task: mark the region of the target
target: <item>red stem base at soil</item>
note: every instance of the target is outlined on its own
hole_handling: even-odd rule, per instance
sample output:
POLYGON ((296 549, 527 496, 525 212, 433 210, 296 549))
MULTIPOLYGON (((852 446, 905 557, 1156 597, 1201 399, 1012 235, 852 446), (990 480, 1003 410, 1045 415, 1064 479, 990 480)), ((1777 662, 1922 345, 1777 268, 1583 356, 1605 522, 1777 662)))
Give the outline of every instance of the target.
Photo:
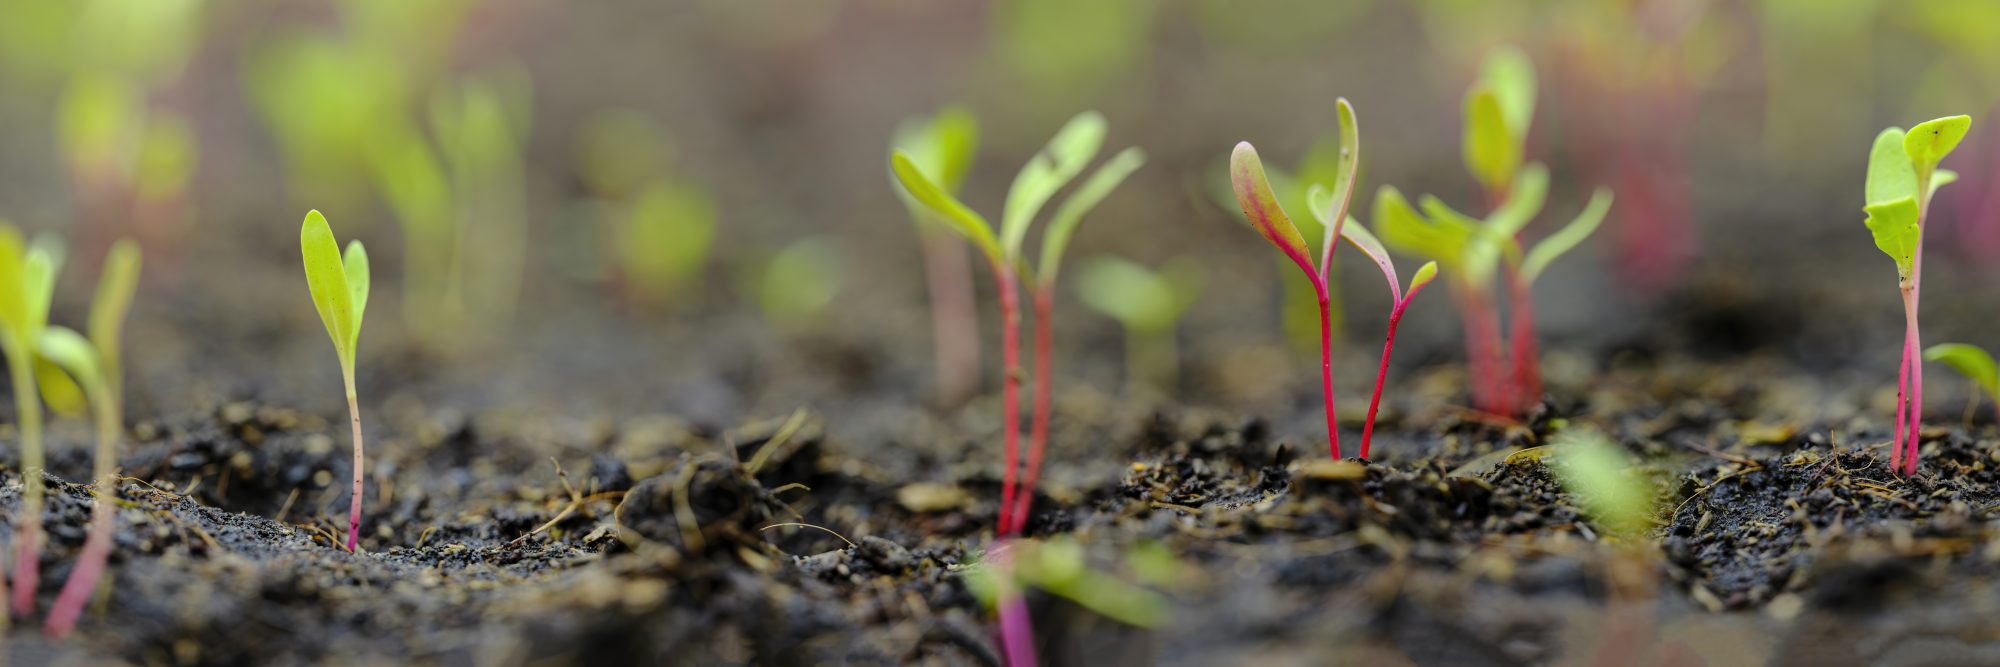
POLYGON ((62 639, 73 629, 105 569, 111 547, 117 505, 109 499, 115 482, 110 476, 98 480, 96 490, 98 497, 94 503, 88 535, 75 568, 68 577, 49 613, 44 625, 44 635, 54 639, 62 639))
POLYGON ((1019 403, 1018 396, 1021 372, 1019 358, 1019 296, 1012 270, 1003 262, 995 261, 993 267, 1002 318, 1003 383, 1002 388, 1003 418, 1003 443, 1005 454, 1001 504, 998 525, 1003 535, 1011 534, 1007 529, 1014 524, 1012 514, 1017 495, 1016 480, 1019 463, 1019 403))
POLYGON ((1006 533, 1018 535, 1024 529, 1037 485, 1047 443, 1052 406, 1052 333, 1053 285, 1042 285, 1033 293, 1033 308, 1035 321, 1034 344, 1034 379, 1033 412, 1026 466, 1011 515, 1012 525, 1006 529, 1006 533))

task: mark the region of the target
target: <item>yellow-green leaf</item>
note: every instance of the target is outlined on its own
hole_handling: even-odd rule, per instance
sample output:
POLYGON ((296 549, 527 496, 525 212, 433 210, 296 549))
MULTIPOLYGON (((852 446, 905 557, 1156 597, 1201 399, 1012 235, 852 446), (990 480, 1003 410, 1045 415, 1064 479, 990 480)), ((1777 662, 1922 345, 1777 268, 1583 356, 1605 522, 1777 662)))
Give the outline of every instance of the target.
POLYGON ((907 154, 897 150, 891 157, 891 167, 899 182, 914 199, 944 219, 951 227, 973 242, 994 261, 1000 261, 1004 256, 990 225, 985 219, 935 184, 914 162, 907 154))
MULTIPOLYGON (((1394 300, 1401 300, 1401 284, 1391 257, 1380 241, 1364 227, 1350 217, 1340 228, 1340 236, 1370 259, 1384 274, 1394 300)), ((1309 190, 1308 199, 1311 212, 1322 225, 1329 225, 1335 203, 1334 195, 1324 187, 1316 184, 1309 190)))
POLYGON ((1247 142, 1239 142, 1231 154, 1231 183, 1241 209, 1254 228, 1278 249, 1308 274, 1317 275, 1307 246, 1289 217, 1278 202, 1265 175, 1263 166, 1253 146, 1247 142))
POLYGON ((1539 163, 1531 163, 1521 169, 1508 193, 1507 197, 1487 218, 1487 228, 1494 235, 1509 239, 1513 238, 1540 213, 1544 205, 1549 184, 1548 169, 1539 163))
POLYGON ((370 269, 366 252, 359 240, 350 240, 342 257, 342 262, 351 296, 352 328, 349 332, 349 349, 358 349, 358 335, 361 328, 369 295, 370 285, 370 269))
MULTIPOLYGON (((1340 146, 1337 174, 1332 186, 1331 199, 1332 208, 1338 210, 1327 216, 1318 216, 1322 225, 1331 225, 1336 220, 1344 219, 1348 213, 1357 181, 1360 153, 1358 126, 1352 105, 1345 97, 1337 99, 1336 103, 1339 126, 1340 146)), ((1336 225, 1345 229, 1345 224, 1336 225)), ((1330 249, 1322 252, 1330 254, 1330 249)))
POLYGON ((73 400, 50 395, 75 392, 100 409, 104 408, 109 397, 106 393, 107 379, 100 359, 92 342, 73 330, 60 326, 50 326, 43 330, 37 341, 36 350, 40 358, 44 359, 56 370, 54 374, 39 377, 45 398, 50 399, 52 410, 57 402, 73 400))
POLYGON ((1465 102, 1465 123, 1463 143, 1463 158, 1470 172, 1488 192, 1504 192, 1522 161, 1521 145, 1509 127, 1498 96, 1489 88, 1482 86, 1475 89, 1465 102))
POLYGON ((25 253, 24 242, 18 230, 10 224, 0 223, 0 327, 4 327, 6 335, 24 348, 33 346, 33 340, 25 338, 29 328, 30 297, 24 281, 25 253))
POLYGON ((2000 367, 1990 353, 1977 346, 1961 343, 1943 343, 1926 349, 1923 356, 1926 360, 1944 363, 1979 386, 1995 399, 2000 401, 2000 367))
POLYGON ((112 245, 105 259, 88 316, 87 331, 102 366, 102 371, 111 390, 117 392, 122 384, 122 329, 141 276, 142 255, 139 245, 130 238, 122 238, 112 245))
POLYGON ((1604 219, 1612 203, 1612 193, 1607 189, 1600 188, 1595 192, 1583 211, 1567 226, 1536 244, 1522 263, 1520 271, 1524 280, 1531 283, 1557 258, 1580 244, 1591 235, 1604 219))
POLYGON ((1905 136, 1903 145, 1908 157, 1919 174, 1927 174, 1946 156, 1956 148, 1968 131, 1971 120, 1969 116, 1959 115, 1930 120, 1911 128, 1905 136))
POLYGON ((1916 248, 1920 237, 1918 205, 1913 197, 1907 196, 1896 200, 1868 205, 1864 209, 1867 215, 1865 223, 1872 233, 1877 247, 1890 256, 1896 263, 1900 281, 1906 283, 1910 279, 1916 248))
POLYGON ((1509 46, 1496 49, 1487 56, 1482 65, 1481 83, 1494 94, 1507 126, 1517 146, 1523 144, 1532 121, 1537 94, 1537 83, 1532 61, 1520 49, 1509 46))
POLYGON ((1061 259, 1068 242, 1084 216, 1128 176, 1144 164, 1145 156, 1141 149, 1133 147, 1122 151, 1109 160, 1079 186, 1055 211, 1043 236, 1043 249, 1038 259, 1039 279, 1043 285, 1054 285, 1059 272, 1061 259))
POLYGON ((1864 204, 1877 204, 1917 195, 1917 173, 1904 147, 1905 137, 1901 128, 1890 127, 1879 133, 1872 145, 1869 157, 1864 191, 1865 197, 1864 204))
POLYGON ((1062 127, 1048 144, 1025 164, 1010 187, 1002 214, 1001 237, 1004 256, 1011 260, 1019 257, 1021 244, 1034 217, 1049 199, 1080 172, 1098 152, 1108 128, 1104 116, 1094 111, 1087 111, 1077 115, 1062 127))
POLYGON ((354 320, 353 297, 338 245, 325 218, 315 209, 306 215, 302 225, 300 239, 304 270, 315 306, 331 338, 345 370, 352 368, 355 325, 354 320))
POLYGON ((1420 267, 1410 280, 1409 291, 1412 296, 1419 290, 1430 283, 1436 276, 1439 270, 1438 263, 1433 260, 1420 267))

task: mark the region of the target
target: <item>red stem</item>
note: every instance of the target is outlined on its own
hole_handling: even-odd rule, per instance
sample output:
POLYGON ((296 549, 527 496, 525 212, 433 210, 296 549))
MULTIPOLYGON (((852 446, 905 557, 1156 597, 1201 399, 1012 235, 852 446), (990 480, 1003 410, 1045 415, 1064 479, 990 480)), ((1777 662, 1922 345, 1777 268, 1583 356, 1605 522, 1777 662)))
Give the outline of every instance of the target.
POLYGON ((1033 292, 1033 305, 1035 324, 1033 415, 1026 469, 1022 483, 1016 497, 1016 505, 1012 514, 1013 524, 1009 533, 1018 535, 1024 529, 1038 480, 1046 447, 1052 410, 1052 334, 1053 284, 1043 284, 1033 292))
POLYGON ((1901 471, 1904 452, 1904 440, 1908 415, 1907 407, 1910 370, 1910 343, 1908 323, 1909 317, 1909 303, 1906 290, 1904 302, 1906 314, 1905 341, 1900 352, 1899 368, 1895 404, 1895 426, 1892 435, 1891 470, 1901 471))
POLYGON ((1462 323, 1465 330, 1469 389, 1474 407, 1479 410, 1496 414, 1505 414, 1510 403, 1501 393, 1503 388, 1500 382, 1498 356, 1499 350, 1497 317, 1488 298, 1468 287, 1460 293, 1462 323))
POLYGON ((101 579, 110 551, 117 508, 113 500, 115 480, 109 476, 99 477, 95 491, 98 496, 93 507, 88 535, 75 570, 69 575, 50 611, 44 627, 46 636, 59 640, 73 630, 91 594, 101 579))
MULTIPOLYGON (((1918 319, 1923 259, 1923 238, 1926 227, 1929 199, 1927 195, 1919 198, 1918 237, 1913 252, 1909 283, 1902 290, 1906 313, 1906 335, 1903 364, 1907 367, 1906 391, 1898 392, 1907 397, 1906 406, 1908 417, 1898 421, 1907 424, 1907 435, 1902 438, 1902 471, 1905 476, 1914 475, 1918 465, 1923 388, 1923 365, 1920 358, 1921 342, 1918 319)), ((1930 176, 1919 178, 1919 192, 1930 193, 1930 176)))
POLYGON ((1342 458, 1339 444, 1334 391, 1332 379, 1332 349, 1330 296, 1325 283, 1314 276, 1313 282, 1316 293, 1321 321, 1320 334, 1320 348, 1322 359, 1322 383, 1325 418, 1329 440, 1330 454, 1335 461, 1342 458))
POLYGON ((1020 381, 1019 344, 1019 295, 1013 272, 1004 261, 994 257, 992 264, 1002 317, 1003 379, 1002 393, 1003 407, 1003 439, 1005 458, 999 525, 1003 535, 1010 534, 1009 528, 1013 525, 1012 511, 1016 498, 1016 476, 1019 463, 1019 406, 1018 393, 1020 381))
POLYGON ((1366 459, 1370 458, 1372 435, 1385 382, 1397 329, 1409 300, 1405 298, 1395 303, 1388 321, 1385 342, 1365 422, 1359 453, 1359 458, 1366 459))
POLYGON ((1528 282, 1510 270, 1512 316, 1510 338, 1514 388, 1513 409, 1508 416, 1525 416, 1540 401, 1542 389, 1532 293, 1528 282))

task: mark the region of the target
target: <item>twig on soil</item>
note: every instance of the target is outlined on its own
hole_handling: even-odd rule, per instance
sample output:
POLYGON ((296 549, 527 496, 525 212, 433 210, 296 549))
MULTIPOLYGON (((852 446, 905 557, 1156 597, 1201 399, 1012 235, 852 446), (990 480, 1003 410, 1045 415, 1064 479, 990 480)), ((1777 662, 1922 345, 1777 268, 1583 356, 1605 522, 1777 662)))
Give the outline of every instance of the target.
POLYGON ((286 500, 279 509, 273 520, 279 523, 284 523, 289 511, 298 497, 301 491, 300 487, 295 487, 288 495, 286 500))
POLYGON ((701 533, 699 522, 692 509, 690 498, 690 488, 697 465, 691 462, 683 466, 672 490, 672 496, 676 519, 683 537, 683 544, 689 551, 699 551, 705 548, 705 541, 701 533))
POLYGON ((1711 457, 1755 468, 1763 468, 1762 464, 1753 459, 1739 455, 1723 452, 1692 440, 1684 440, 1679 443, 1686 448, 1711 457))
POLYGON ((804 425, 810 413, 803 407, 799 407, 776 432, 767 440, 744 466, 746 472, 754 476, 777 450, 792 438, 804 425))
POLYGON ((584 503, 584 496, 571 485, 566 473, 562 468, 559 461, 551 456, 551 461, 555 466, 560 481, 570 498, 570 502, 554 517, 534 530, 515 539, 506 544, 503 548, 514 548, 533 536, 546 531, 567 518, 579 508, 584 503))
POLYGON ((858 547, 857 544, 835 531, 824 527, 812 524, 800 522, 784 522, 769 525, 759 529, 759 532, 767 531, 773 528, 784 527, 798 527, 811 528, 831 534, 848 544, 849 547, 858 547))

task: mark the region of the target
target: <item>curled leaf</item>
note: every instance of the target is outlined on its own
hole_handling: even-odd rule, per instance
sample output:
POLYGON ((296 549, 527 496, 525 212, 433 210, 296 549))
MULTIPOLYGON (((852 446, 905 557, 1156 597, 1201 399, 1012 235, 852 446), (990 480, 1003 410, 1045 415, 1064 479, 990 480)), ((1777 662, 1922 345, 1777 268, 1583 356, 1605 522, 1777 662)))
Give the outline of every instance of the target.
POLYGON ((1482 85, 1474 89, 1465 102, 1465 123, 1463 143, 1463 158, 1468 169, 1488 192, 1504 192, 1522 163, 1522 146, 1509 127, 1499 99, 1493 90, 1482 85))
POLYGON ((1865 223, 1872 233, 1877 247, 1890 256, 1896 263, 1900 282, 1906 284, 1910 280, 1916 248, 1920 237, 1918 206, 1914 197, 1906 196, 1897 200, 1867 205, 1864 209, 1867 215, 1865 223))
POLYGON ((907 154, 897 150, 891 157, 892 170, 904 188, 915 200, 943 218, 952 228, 973 242, 994 261, 1004 256, 989 223, 985 219, 935 184, 914 162, 907 154))
POLYGON ((1437 262, 1431 261, 1420 267, 1410 280, 1409 292, 1412 296, 1434 280, 1439 270, 1437 262))
POLYGON ((339 249, 324 215, 313 209, 307 215, 301 229, 300 241, 304 267, 310 292, 317 310, 331 338, 345 370, 351 371, 356 327, 353 304, 353 295, 339 249))
POLYGON ((1976 384, 1996 400, 2000 400, 2000 367, 1990 353, 1977 346, 1961 343, 1944 343, 1927 348, 1923 355, 1925 360, 1944 363, 1976 384))
POLYGON ((349 345, 351 349, 358 349, 358 335, 361 328, 370 289, 370 269, 366 252, 360 241, 351 239, 342 257, 342 263, 351 297, 352 319, 352 327, 349 333, 349 345))
POLYGON ((1865 198, 1864 204, 1877 204, 1917 195, 1917 173, 1904 147, 1905 135, 1900 128, 1890 127, 1878 134, 1872 146, 1869 156, 1864 192, 1865 198))
POLYGON ((1483 63, 1480 80, 1482 85, 1493 92, 1509 131, 1517 145, 1523 143, 1530 128, 1537 95, 1537 82, 1532 62, 1526 54, 1517 48, 1509 46, 1496 49, 1487 56, 1483 63))

